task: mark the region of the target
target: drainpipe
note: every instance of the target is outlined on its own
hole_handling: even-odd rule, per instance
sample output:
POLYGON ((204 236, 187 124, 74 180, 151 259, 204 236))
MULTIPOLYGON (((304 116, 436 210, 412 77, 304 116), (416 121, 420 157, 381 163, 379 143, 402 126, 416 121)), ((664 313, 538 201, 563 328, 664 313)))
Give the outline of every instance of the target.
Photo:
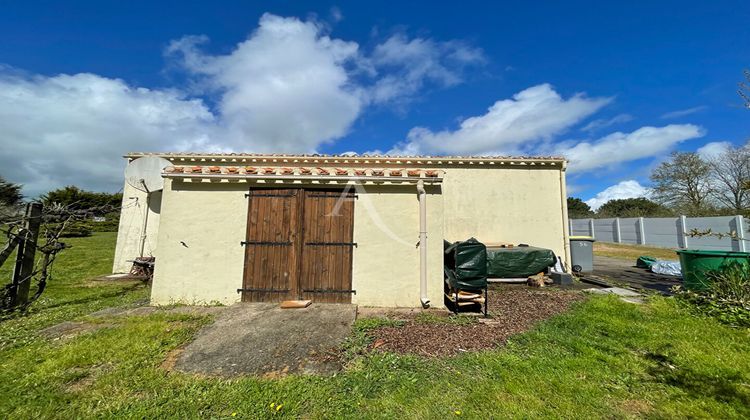
POLYGON ((569 222, 567 208, 567 197, 565 173, 567 164, 567 161, 563 161, 559 174, 560 190, 561 199, 562 221, 563 237, 564 241, 563 246, 565 257, 565 263, 563 267, 564 271, 568 272, 569 263, 571 260, 571 254, 569 246, 569 222))
POLYGON ((420 262, 420 301, 423 308, 429 308, 430 302, 427 296, 427 234, 426 211, 426 193, 423 181, 419 180, 417 184, 417 189, 419 201, 419 223, 420 221, 419 234, 420 262))

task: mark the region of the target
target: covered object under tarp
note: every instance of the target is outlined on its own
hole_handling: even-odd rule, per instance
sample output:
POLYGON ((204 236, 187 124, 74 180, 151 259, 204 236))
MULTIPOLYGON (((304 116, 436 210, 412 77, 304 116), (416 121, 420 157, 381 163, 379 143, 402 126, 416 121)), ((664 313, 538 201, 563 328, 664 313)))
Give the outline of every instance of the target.
POLYGON ((446 241, 444 243, 444 260, 446 280, 451 288, 457 290, 462 290, 477 291, 485 289, 487 285, 487 251, 485 245, 473 238, 466 241, 456 242, 452 244, 446 241))
POLYGON ((525 278, 546 271, 547 268, 555 265, 556 259, 554 252, 552 250, 530 246, 519 246, 511 248, 487 247, 487 276, 491 278, 525 278))

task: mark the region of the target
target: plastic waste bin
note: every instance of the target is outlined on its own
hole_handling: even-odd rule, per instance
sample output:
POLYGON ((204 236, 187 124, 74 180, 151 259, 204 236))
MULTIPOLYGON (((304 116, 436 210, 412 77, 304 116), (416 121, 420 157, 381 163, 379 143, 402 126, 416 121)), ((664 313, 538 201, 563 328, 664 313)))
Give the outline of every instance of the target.
POLYGON ((583 272, 587 272, 589 273, 593 271, 593 244, 596 240, 594 238, 586 236, 571 236, 569 239, 572 263, 572 270, 577 273, 583 272))
POLYGON ((709 286, 706 273, 712 271, 720 270, 726 265, 732 263, 739 263, 750 271, 750 253, 730 251, 698 250, 691 250, 687 249, 676 251, 680 259, 684 288, 691 290, 706 290, 709 286))

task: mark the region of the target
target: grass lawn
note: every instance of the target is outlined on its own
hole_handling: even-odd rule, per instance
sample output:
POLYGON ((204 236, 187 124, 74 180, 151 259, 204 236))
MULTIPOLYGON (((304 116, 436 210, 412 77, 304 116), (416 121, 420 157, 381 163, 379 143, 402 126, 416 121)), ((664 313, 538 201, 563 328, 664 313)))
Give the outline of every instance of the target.
POLYGON ((595 256, 604 256, 632 260, 634 264, 636 259, 641 256, 651 256, 658 259, 673 260, 678 260, 678 257, 674 249, 645 246, 641 245, 621 244, 598 242, 594 242, 594 252, 595 256))
MULTIPOLYGON (((0 321, 0 418, 54 417, 59 418, 100 417, 258 418, 271 417, 353 418, 532 417, 687 417, 750 418, 750 331, 729 328, 711 319, 695 317, 671 300, 656 297, 646 305, 631 305, 610 297, 595 297, 513 339, 505 348, 444 359, 430 359, 377 353, 355 358, 344 372, 332 377, 294 376, 279 380, 248 378, 229 380, 168 373, 160 368, 169 352, 187 342, 202 325, 210 321, 207 317, 158 313, 146 316, 87 318, 88 313, 104 307, 128 304, 147 296, 147 290, 130 286, 93 284, 89 278, 109 272, 115 235, 107 233, 70 241, 75 247, 60 254, 50 288, 25 316, 0 321), (43 327, 67 320, 88 320, 100 328, 69 338, 49 340, 38 333, 43 327)), ((357 322, 353 337, 363 340, 371 320, 357 322)))

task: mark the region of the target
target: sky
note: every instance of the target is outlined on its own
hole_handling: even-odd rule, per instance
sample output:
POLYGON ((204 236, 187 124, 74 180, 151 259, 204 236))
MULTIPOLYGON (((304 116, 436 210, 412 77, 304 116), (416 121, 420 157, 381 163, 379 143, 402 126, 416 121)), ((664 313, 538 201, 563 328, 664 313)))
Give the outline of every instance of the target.
POLYGON ((706 156, 750 140, 750 110, 744 109, 736 88, 750 64, 750 5, 747 1, 675 2, 461 2, 209 2, 171 1, 149 2, 20 2, 0 1, 0 176, 22 185, 28 198, 71 183, 89 190, 117 192, 122 186, 125 152, 158 152, 381 153, 419 155, 490 155, 563 156, 569 159, 568 192, 596 207, 610 199, 647 195, 651 170, 675 151, 696 151, 706 156))

